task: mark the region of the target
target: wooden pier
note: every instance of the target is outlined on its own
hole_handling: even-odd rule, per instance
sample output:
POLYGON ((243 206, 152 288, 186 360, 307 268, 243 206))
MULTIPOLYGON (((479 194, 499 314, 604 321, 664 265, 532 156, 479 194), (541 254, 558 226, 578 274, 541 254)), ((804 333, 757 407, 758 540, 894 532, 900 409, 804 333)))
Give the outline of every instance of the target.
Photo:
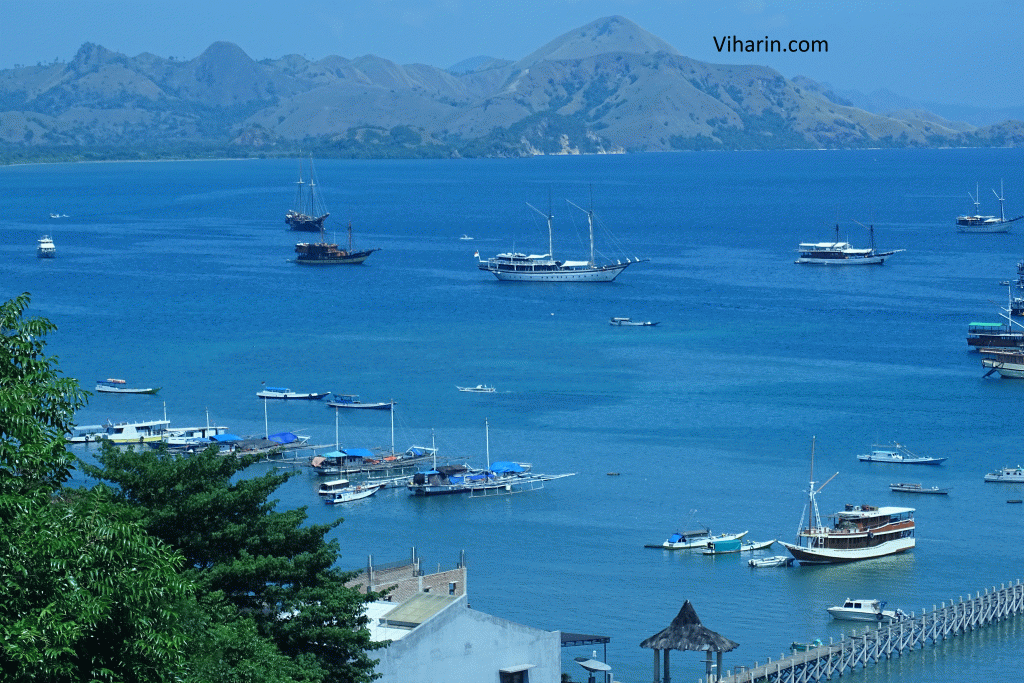
POLYGON ((1018 579, 1015 584, 989 590, 935 607, 916 616, 912 613, 901 621, 868 627, 860 634, 844 635, 839 642, 826 644, 751 668, 739 667, 718 679, 710 676, 708 680, 717 680, 723 683, 814 683, 842 675, 847 671, 912 651, 1017 615, 1024 611, 1024 587, 1018 579))

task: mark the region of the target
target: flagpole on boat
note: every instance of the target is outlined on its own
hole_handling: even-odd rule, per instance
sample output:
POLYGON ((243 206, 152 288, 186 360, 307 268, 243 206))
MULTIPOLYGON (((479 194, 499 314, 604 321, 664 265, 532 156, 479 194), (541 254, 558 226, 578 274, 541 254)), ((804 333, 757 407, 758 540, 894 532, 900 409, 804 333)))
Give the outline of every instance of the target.
POLYGON ((339 445, 339 436, 338 415, 339 408, 335 405, 335 410, 336 444, 336 450, 340 450, 339 445))

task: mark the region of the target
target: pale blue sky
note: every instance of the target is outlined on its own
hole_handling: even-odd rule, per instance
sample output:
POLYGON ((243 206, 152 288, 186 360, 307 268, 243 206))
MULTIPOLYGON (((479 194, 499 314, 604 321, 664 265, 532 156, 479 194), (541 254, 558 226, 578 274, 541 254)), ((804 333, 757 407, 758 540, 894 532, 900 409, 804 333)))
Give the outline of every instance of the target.
POLYGON ((513 2, 477 0, 143 0, 132 2, 97 0, 0 0, 0 68, 70 59, 85 41, 131 56, 146 52, 183 59, 195 58, 216 40, 231 41, 256 60, 298 53, 314 60, 332 54, 350 58, 372 53, 402 64, 419 62, 443 68, 479 54, 516 60, 563 33, 603 16, 622 15, 671 44, 683 55, 715 63, 749 63, 769 65, 788 77, 800 74, 831 83, 839 89, 870 91, 883 87, 918 100, 999 107, 1024 105, 1024 57, 1021 53, 1024 4, 1021 0, 990 0, 976 4, 943 0, 655 0, 518 0, 513 2), (732 54, 716 52, 714 38, 735 35, 741 39, 828 40, 828 54, 732 54))

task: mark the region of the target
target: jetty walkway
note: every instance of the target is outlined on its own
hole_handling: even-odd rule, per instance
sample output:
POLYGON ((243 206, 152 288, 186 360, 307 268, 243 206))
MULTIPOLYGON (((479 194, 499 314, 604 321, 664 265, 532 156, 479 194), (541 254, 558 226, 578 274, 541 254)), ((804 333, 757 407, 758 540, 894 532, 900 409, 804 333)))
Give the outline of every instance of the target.
POLYGON ((826 644, 751 668, 738 667, 718 680, 724 683, 813 683, 843 675, 845 671, 901 655, 905 652, 926 646, 1014 616, 1024 611, 1024 587, 1019 579, 1015 584, 989 590, 936 607, 930 612, 923 610, 920 616, 911 615, 897 622, 866 627, 863 633, 843 636, 839 642, 826 644))

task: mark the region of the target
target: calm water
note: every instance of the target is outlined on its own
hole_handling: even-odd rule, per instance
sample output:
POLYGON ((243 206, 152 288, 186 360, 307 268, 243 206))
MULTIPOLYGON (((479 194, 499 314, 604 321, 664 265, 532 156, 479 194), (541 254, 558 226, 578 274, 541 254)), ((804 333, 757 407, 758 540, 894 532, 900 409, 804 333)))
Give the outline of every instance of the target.
MULTIPOLYGON (((241 435, 290 430, 333 445, 336 415, 321 404, 269 404, 266 416, 255 394, 262 384, 397 400, 395 446, 436 443, 444 456, 484 464, 484 419, 489 420, 491 458, 529 460, 537 472, 577 472, 539 492, 498 499, 414 499, 395 489, 338 510, 318 503, 315 476, 304 470, 280 491, 280 506, 308 506, 313 521, 345 516, 336 532, 346 568, 401 559, 415 546, 428 568, 451 567, 466 550, 472 606, 533 627, 609 635, 608 660, 622 682, 650 681, 651 653, 638 643, 666 626, 688 598, 706 625, 741 644, 724 658, 727 667, 778 658, 791 641, 840 636, 824 609, 847 597, 880 598, 909 612, 1022 576, 1022 509, 1005 501, 1024 497, 1024 487, 982 484, 985 472, 1020 463, 1021 381, 987 379, 963 340, 968 321, 995 321, 1024 249, 1019 235, 958 235, 952 216, 973 208, 966 194, 981 182, 983 213, 999 211, 988 189, 1004 178, 1009 214, 1024 210, 1022 150, 719 153, 459 161, 322 161, 316 167, 337 234, 351 220, 357 246, 382 248, 364 266, 306 270, 288 262, 297 235, 284 230, 298 166, 293 161, 90 164, 1 168, 0 296, 31 291, 34 311, 60 326, 49 342, 63 369, 90 390, 98 377, 164 387, 158 396, 96 396, 78 418, 81 424, 166 417, 179 426, 212 420, 241 435), (847 566, 750 570, 744 555, 713 558, 642 548, 703 521, 717 531, 749 530, 751 539, 793 538, 805 504, 812 436, 817 438, 816 480, 840 473, 818 497, 823 515, 847 503, 908 504, 917 507, 918 545, 913 554, 847 566), (563 200, 587 206, 592 188, 595 211, 629 255, 650 258, 609 285, 529 285, 501 283, 475 268, 473 252, 546 251, 543 221, 524 204, 554 205, 557 255, 578 259, 585 254, 585 217, 563 200), (878 247, 907 249, 882 267, 828 269, 793 265, 797 242, 830 240, 838 213, 844 238, 862 246, 873 221, 878 247), (944 467, 924 469, 858 463, 856 453, 894 439, 920 454, 949 457, 944 467), (893 480, 954 487, 949 497, 902 497, 887 490, 893 480), (52 234, 59 256, 49 262, 35 258, 36 239, 52 234), (612 328, 612 315, 661 321, 656 328, 612 328), (455 386, 495 384, 493 395, 459 393, 455 386)), ((854 674, 871 681, 1004 680, 1023 665, 1022 625, 1010 622, 854 674)), ((341 444, 368 447, 391 444, 387 413, 339 416, 341 444)), ((673 678, 694 681, 704 671, 699 653, 673 653, 673 678)), ((564 670, 583 678, 572 658, 590 651, 566 649, 564 670)), ((599 230, 598 248, 615 259, 623 256, 599 230)))

